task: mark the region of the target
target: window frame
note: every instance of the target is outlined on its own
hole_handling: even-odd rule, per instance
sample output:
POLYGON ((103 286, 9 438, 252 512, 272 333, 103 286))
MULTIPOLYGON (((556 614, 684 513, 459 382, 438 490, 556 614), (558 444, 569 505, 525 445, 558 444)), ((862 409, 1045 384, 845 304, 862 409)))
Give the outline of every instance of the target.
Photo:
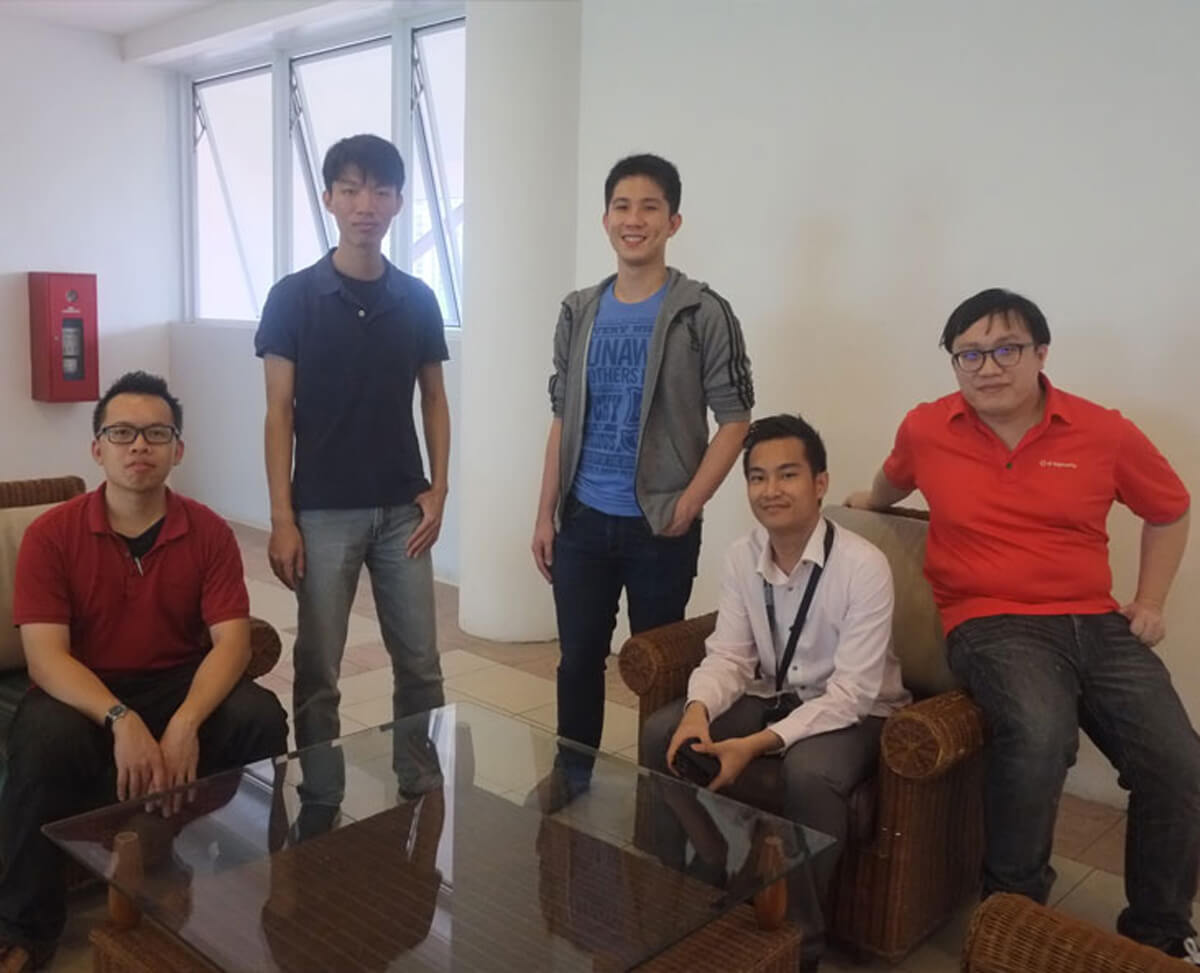
MULTIPOLYGON (((272 264, 275 281, 296 269, 292 266, 293 168, 294 138, 291 122, 293 62, 337 54, 351 48, 390 42, 392 73, 392 129, 389 138, 400 148, 409 172, 417 165, 413 94, 414 54, 418 31, 466 25, 465 4, 456 3, 416 16, 395 15, 361 22, 350 28, 335 29, 306 36, 302 44, 274 43, 209 61, 203 69, 180 74, 177 97, 180 108, 180 141, 183 319, 188 322, 257 329, 258 319, 224 319, 198 316, 197 311, 198 236, 195 151, 195 86, 266 68, 270 72, 272 93, 271 123, 272 139, 272 264)), ((412 207, 406 203, 393 225, 388 259, 407 272, 411 264, 412 207)), ((446 330, 459 331, 462 326, 461 282, 457 268, 447 270, 458 315, 446 314, 446 330)), ((319 174, 320 160, 313 160, 313 169, 319 174)))

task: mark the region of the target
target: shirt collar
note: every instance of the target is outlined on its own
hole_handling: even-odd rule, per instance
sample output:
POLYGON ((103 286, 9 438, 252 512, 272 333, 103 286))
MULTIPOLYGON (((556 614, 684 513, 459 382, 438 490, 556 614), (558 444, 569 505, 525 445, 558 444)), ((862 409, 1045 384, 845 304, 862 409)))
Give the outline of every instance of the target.
MULTIPOLYGON (((1069 424, 1073 421, 1072 410, 1065 394, 1056 388, 1043 372, 1039 377, 1039 382, 1045 392, 1045 417, 1047 422, 1052 418, 1057 418, 1069 424)), ((947 421, 948 424, 961 417, 967 416, 979 418, 960 391, 954 394, 951 400, 947 421)))
POLYGON ((782 584, 796 576, 806 563, 824 566, 825 557, 824 548, 825 534, 829 527, 822 515, 810 536, 801 557, 789 575, 785 575, 773 559, 770 539, 765 528, 760 527, 756 529, 761 548, 755 571, 770 584, 782 584))
MULTIPOLYGON (((342 289, 342 279, 334 265, 332 257, 336 248, 331 248, 317 263, 314 270, 318 292, 323 295, 340 293, 342 289)), ((404 299, 407 292, 406 282, 402 273, 384 257, 385 276, 387 280, 387 291, 398 300, 404 299)))
MULTIPOLYGON (((163 542, 182 536, 188 532, 190 524, 183 502, 172 490, 166 489, 166 510, 164 522, 158 541, 163 542)), ((114 532, 109 524, 105 499, 106 484, 102 483, 98 488, 89 495, 87 506, 87 518, 90 531, 95 534, 109 534, 114 532)))

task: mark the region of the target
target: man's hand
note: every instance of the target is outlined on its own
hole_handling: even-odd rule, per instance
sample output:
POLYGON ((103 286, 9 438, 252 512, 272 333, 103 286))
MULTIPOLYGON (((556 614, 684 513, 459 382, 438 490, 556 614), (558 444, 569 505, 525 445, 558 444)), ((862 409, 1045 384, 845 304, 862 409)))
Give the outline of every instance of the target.
POLYGON ((684 535, 701 512, 704 504, 694 501, 686 490, 676 502, 671 521, 663 531, 661 536, 672 537, 678 537, 684 535))
POLYGON ((161 748, 137 713, 130 711, 113 724, 114 746, 114 759, 117 771, 117 797, 119 801, 139 798, 147 794, 163 790, 166 785, 166 772, 161 748))
POLYGON ((298 582, 304 575, 304 545, 298 526, 292 522, 273 522, 268 547, 268 557, 271 568, 276 577, 290 589, 294 590, 298 582))
POLYGON ((750 762, 760 754, 758 748, 752 744, 750 736, 726 739, 717 743, 700 744, 695 746, 695 751, 718 757, 721 766, 719 773, 708 785, 709 791, 716 791, 734 783, 750 762))
POLYGON ((843 502, 846 507, 865 510, 872 509, 871 504, 871 490, 861 490, 850 494, 843 502))
POLYGON ((432 488, 417 495, 414 501, 422 511, 422 519, 411 535, 406 546, 406 555, 410 558, 417 558, 431 548, 439 536, 447 494, 445 489, 432 488))
MULTIPOLYGON (((159 744, 163 759, 167 788, 174 788, 193 783, 196 779, 199 755, 198 729, 193 720, 180 710, 176 712, 166 727, 159 744)), ((173 796, 164 810, 168 813, 178 812, 182 808, 183 792, 173 796)))
POLYGON ((687 705, 682 718, 668 745, 667 754, 667 765, 670 771, 678 776, 674 768, 674 760, 679 747, 687 740, 697 738, 705 745, 712 745, 707 708, 701 702, 694 701, 687 705))
POLYGON ((1162 615, 1162 609, 1158 606, 1135 600, 1121 608, 1121 613, 1129 620, 1131 633, 1148 647, 1153 647, 1165 637, 1165 626, 1162 615))
POLYGON ((709 790, 716 791, 733 784, 752 760, 770 751, 778 749, 784 745, 782 739, 772 731, 768 729, 748 736, 733 738, 716 743, 696 745, 697 752, 707 753, 718 758, 721 765, 720 772, 708 786, 709 790))
POLYGON ((531 544, 531 549, 536 566, 547 582, 552 582, 553 547, 556 534, 552 518, 539 518, 536 524, 531 544))

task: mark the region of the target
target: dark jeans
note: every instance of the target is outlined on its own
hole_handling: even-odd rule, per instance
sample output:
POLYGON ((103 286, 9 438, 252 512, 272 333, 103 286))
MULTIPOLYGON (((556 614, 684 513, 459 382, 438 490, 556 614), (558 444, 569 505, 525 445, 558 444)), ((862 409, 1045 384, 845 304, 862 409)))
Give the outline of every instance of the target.
MULTIPOLYGON (((65 880, 63 855, 41 832, 41 825, 117 801, 112 734, 76 710, 35 688, 23 698, 9 730, 8 773, 0 801, 0 938, 42 951, 58 940, 65 922, 65 880)), ((275 695, 248 680, 241 680, 199 729, 200 760, 197 775, 205 776, 287 751, 287 717, 275 695)), ((140 716, 157 740, 186 696, 197 667, 192 664, 159 671, 106 679, 113 693, 140 716)))
POLYGON ((1067 769, 1075 762, 1080 726, 1116 768, 1120 785, 1130 791, 1126 846, 1125 890, 1129 905, 1118 918, 1118 929, 1127 936, 1160 948, 1194 932, 1190 920, 1200 858, 1200 742, 1158 656, 1133 636, 1123 615, 1113 613, 1097 615, 1004 615, 970 620, 953 629, 948 640, 949 665, 982 708, 989 731, 985 793, 986 846, 983 894, 1008 890, 1045 903, 1055 876, 1049 864, 1056 816, 1067 769))
MULTIPOLYGON (((675 538, 655 536, 643 518, 609 516, 571 498, 567 501, 562 524, 554 545, 552 576, 561 654, 557 675, 558 734, 596 749, 600 743, 604 719, 605 673, 622 588, 626 591, 630 629, 635 633, 683 619, 696 571, 702 530, 697 520, 685 535, 675 538)), ((580 760, 584 772, 590 771, 590 761, 580 760)))

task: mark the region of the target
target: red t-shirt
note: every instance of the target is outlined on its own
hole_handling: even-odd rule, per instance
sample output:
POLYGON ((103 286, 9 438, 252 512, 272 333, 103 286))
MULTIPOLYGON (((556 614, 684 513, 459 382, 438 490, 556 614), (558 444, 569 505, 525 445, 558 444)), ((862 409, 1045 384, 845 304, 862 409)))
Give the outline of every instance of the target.
POLYGON ((1164 457, 1136 426, 1118 412, 1057 389, 1043 376, 1046 398, 1044 418, 1011 451, 979 418, 959 392, 916 407, 906 415, 882 471, 897 489, 921 489, 931 509, 925 565, 946 633, 967 619, 998 614, 1097 614, 1114 610, 1106 521, 1113 501, 1117 499, 1150 524, 1169 524, 1188 512, 1190 494, 1164 457))
POLYGON ((249 602, 240 554, 233 533, 224 520, 207 507, 168 490, 164 524, 152 548, 138 562, 133 559, 124 540, 109 527, 103 487, 58 505, 35 520, 25 532, 18 557, 14 589, 14 624, 53 623, 69 625, 71 654, 95 672, 106 673, 152 670, 194 661, 202 655, 201 640, 207 626, 249 616, 249 602))

